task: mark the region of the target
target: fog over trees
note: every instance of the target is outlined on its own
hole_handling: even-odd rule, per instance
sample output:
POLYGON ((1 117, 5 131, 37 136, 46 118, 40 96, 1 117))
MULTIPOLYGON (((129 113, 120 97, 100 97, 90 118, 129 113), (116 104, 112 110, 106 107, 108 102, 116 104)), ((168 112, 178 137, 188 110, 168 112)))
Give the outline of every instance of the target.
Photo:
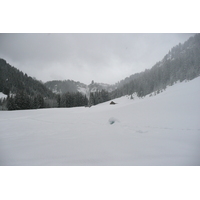
POLYGON ((142 97, 153 92, 165 89, 168 85, 172 85, 178 81, 191 80, 200 75, 200 34, 196 34, 195 36, 191 38, 183 44, 179 44, 171 49, 168 54, 164 57, 162 61, 157 62, 152 68, 140 73, 135 74, 121 81, 117 84, 118 88, 110 94, 112 98, 114 98, 129 94, 137 93, 138 97, 142 97))

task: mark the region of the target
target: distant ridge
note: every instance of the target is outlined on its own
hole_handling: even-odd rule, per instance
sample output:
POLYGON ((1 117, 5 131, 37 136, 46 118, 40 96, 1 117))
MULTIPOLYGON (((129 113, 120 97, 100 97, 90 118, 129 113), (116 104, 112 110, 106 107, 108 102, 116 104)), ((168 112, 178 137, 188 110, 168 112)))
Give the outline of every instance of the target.
POLYGON ((97 83, 93 81, 88 85, 87 85, 83 83, 78 82, 80 81, 66 80, 63 81, 59 80, 52 80, 54 81, 49 81, 43 84, 54 93, 57 94, 63 94, 68 92, 70 93, 74 93, 79 92, 87 96, 89 96, 89 93, 94 92, 92 93, 103 90, 110 92, 112 92, 112 91, 117 88, 113 85, 111 85, 103 83, 97 83))

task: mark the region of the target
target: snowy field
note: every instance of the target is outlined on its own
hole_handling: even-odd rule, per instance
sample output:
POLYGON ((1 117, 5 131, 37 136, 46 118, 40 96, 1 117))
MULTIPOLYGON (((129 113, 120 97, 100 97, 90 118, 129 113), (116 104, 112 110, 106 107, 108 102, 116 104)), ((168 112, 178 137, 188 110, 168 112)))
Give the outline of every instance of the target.
POLYGON ((83 107, 73 108, 64 108, 16 111, 0 111, 0 165, 29 165, 33 166, 37 165, 44 166, 54 165, 59 166, 63 165, 82 166, 120 166, 128 166, 143 165, 147 166, 174 165, 200 165, 200 76, 192 81, 179 83, 173 86, 169 87, 163 92, 158 95, 141 99, 136 98, 132 101, 127 97, 123 97, 113 100, 118 104, 112 105, 107 102, 88 108, 83 107))

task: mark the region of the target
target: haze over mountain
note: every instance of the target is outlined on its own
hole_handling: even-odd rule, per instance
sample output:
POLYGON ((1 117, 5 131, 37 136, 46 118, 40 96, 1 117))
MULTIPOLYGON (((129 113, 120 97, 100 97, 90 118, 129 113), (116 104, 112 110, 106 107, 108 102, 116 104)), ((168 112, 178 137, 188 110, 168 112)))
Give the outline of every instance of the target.
POLYGON ((88 96, 89 96, 90 93, 93 92, 104 90, 109 91, 107 92, 111 92, 118 87, 115 86, 117 85, 112 85, 104 83, 97 83, 93 81, 88 85, 87 85, 83 83, 77 82, 72 80, 58 81, 60 80, 56 80, 52 81, 49 81, 43 84, 45 85, 45 86, 56 94, 61 94, 69 92, 72 93, 79 92, 88 96))
POLYGON ((102 84, 93 82, 93 84, 87 85, 81 83, 68 80, 69 81, 52 81, 45 83, 48 88, 57 93, 69 92, 71 91, 75 92, 79 91, 85 94, 89 92, 95 92, 104 89, 109 92, 118 93, 117 97, 123 95, 134 93, 134 92, 141 93, 141 95, 147 94, 151 92, 156 90, 163 89, 168 85, 170 85, 179 80, 182 81, 186 79, 189 80, 194 78, 199 75, 200 71, 199 67, 200 61, 200 53, 199 46, 200 38, 199 34, 192 37, 183 44, 180 43, 169 50, 168 54, 166 54, 162 60, 158 62, 149 70, 145 70, 145 72, 134 74, 124 79, 119 81, 115 84, 111 85, 107 84, 102 84), (133 87, 140 84, 140 88, 135 88, 133 87), (117 90, 114 92, 112 91, 117 90), (137 91, 142 90, 144 91, 137 91))

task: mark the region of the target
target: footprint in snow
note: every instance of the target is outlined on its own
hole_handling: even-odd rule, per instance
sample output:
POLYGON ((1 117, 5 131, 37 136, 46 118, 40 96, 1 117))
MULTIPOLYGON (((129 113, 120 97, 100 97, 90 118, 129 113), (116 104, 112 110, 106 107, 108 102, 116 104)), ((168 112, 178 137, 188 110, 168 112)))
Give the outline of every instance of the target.
POLYGON ((139 133, 147 133, 148 131, 137 130, 136 132, 139 133))

